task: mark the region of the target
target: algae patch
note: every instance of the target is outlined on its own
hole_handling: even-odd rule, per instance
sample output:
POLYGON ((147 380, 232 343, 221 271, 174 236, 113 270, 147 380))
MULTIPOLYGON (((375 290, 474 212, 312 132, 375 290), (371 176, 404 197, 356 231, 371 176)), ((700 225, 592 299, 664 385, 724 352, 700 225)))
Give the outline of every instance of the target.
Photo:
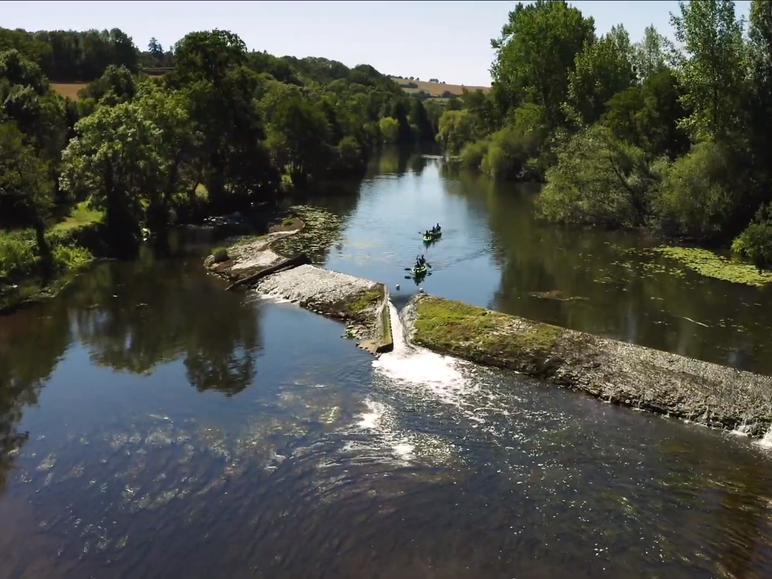
POLYGON ((756 287, 761 287, 772 282, 772 273, 766 272, 760 272, 752 265, 745 263, 732 261, 705 249, 694 248, 661 246, 652 250, 664 256, 678 261, 690 269, 704 276, 734 283, 743 284, 756 287))

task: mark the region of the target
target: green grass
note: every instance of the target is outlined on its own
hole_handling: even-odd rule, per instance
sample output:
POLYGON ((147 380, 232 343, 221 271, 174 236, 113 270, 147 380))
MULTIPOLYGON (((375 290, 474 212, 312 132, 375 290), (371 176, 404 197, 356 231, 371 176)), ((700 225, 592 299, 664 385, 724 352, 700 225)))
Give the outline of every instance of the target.
POLYGON ((727 259, 708 250, 695 248, 661 246, 653 250, 659 254, 678 261, 690 269, 704 276, 725 281, 757 287, 762 287, 772 282, 772 272, 759 272, 754 265, 727 259))
POLYGON ((416 308, 417 316, 414 339, 417 344, 475 361, 485 361, 504 366, 526 364, 532 364, 534 358, 538 359, 550 354, 563 332, 560 328, 535 322, 519 323, 517 318, 455 301, 427 296, 417 301, 416 308))
POLYGON ((381 299, 383 299, 384 294, 382 286, 380 286, 372 290, 368 290, 361 293, 345 304, 345 315, 354 319, 359 319, 364 314, 376 306, 381 299))
POLYGON ((98 223, 102 221, 104 217, 104 212, 90 207, 88 201, 84 201, 74 205, 69 214, 60 222, 54 225, 51 230, 55 232, 64 232, 98 223))

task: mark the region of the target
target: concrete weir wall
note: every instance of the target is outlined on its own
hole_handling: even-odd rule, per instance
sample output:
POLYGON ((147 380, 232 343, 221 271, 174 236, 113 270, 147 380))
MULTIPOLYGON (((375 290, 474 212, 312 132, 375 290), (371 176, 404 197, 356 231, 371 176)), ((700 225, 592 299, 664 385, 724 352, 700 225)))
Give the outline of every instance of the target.
POLYGON ((414 344, 442 353, 485 365, 509 369, 546 380, 559 386, 581 391, 613 403, 669 415, 713 427, 740 431, 757 438, 765 435, 772 423, 772 378, 643 347, 523 319, 441 298, 418 294, 403 311, 402 318, 406 333, 414 344))
MULTIPOLYGON (((772 378, 643 347, 519 318, 420 293, 412 299, 400 315, 406 334, 413 343, 434 351, 480 364, 513 370, 617 404, 669 415, 713 427, 742 431, 752 437, 764 437, 772 424, 772 378)), ((302 265, 271 274, 257 282, 257 291, 292 301, 309 310, 346 322, 347 336, 358 340, 358 345, 374 354, 393 350, 393 342, 388 290, 384 284, 309 265, 302 265)))
POLYGON ((347 323, 347 335, 358 340, 358 345, 374 354, 393 350, 393 343, 388 303, 388 292, 384 284, 309 265, 301 265, 268 276, 257 282, 256 289, 262 293, 286 299, 312 311, 347 323))

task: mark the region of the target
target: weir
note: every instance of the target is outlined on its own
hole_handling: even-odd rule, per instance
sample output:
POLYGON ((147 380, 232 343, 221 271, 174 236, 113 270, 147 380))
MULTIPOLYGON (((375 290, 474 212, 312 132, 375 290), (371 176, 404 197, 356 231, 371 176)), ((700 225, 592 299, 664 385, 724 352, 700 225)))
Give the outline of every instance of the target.
POLYGON ((396 312, 384 284, 309 265, 303 265, 267 276, 258 282, 256 290, 292 301, 310 310, 349 323, 349 336, 359 339, 359 345, 374 354, 394 351, 397 356, 411 343, 432 351, 484 365, 512 370, 547 381, 558 386, 579 391, 612 403, 684 419, 711 427, 743 432, 752 437, 772 440, 772 378, 640 346, 565 329, 424 294, 415 295, 404 308, 401 317, 405 327, 395 327, 396 312))

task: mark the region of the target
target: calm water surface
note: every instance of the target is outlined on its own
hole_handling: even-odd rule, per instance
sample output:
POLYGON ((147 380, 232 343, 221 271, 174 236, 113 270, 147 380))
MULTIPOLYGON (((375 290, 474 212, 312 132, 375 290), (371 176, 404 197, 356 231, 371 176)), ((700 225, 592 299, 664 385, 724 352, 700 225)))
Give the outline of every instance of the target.
MULTIPOLYGON (((201 248, 175 244, 162 259, 147 251, 134 263, 104 263, 85 275, 62 297, 0 321, 0 577, 341 577, 345 578, 614 577, 770 577, 772 566, 772 455, 746 439, 614 407, 507 373, 490 371, 399 345, 377 361, 341 337, 343 326, 291 306, 224 290, 224 283, 201 272, 201 248)), ((437 162, 417 155, 383 155, 357 195, 324 202, 344 218, 342 231, 324 260, 331 268, 388 282, 397 306, 418 289, 403 272, 422 245, 417 232, 440 220, 445 232, 440 243, 425 249, 434 273, 421 284, 431 293, 736 366, 771 372, 767 332, 772 324, 763 292, 702 279, 640 254, 648 240, 616 235, 566 233, 537 227, 531 217, 532 190, 495 188, 485 180, 452 175, 437 162)))

